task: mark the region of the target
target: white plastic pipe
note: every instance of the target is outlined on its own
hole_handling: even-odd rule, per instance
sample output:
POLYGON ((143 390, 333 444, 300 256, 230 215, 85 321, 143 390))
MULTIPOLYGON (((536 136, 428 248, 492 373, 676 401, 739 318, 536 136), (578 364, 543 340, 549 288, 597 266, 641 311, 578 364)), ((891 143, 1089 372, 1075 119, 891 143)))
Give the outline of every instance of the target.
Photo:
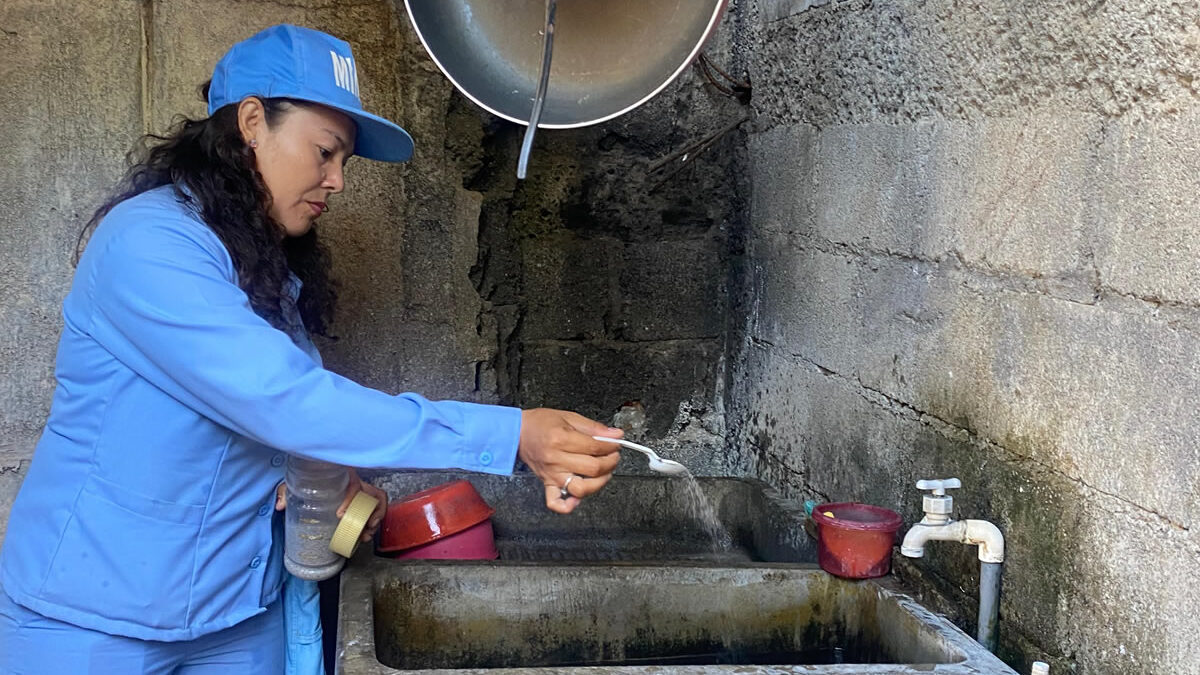
POLYGON ((902 554, 908 557, 923 557, 925 545, 931 540, 946 541, 954 541, 977 546, 979 561, 999 564, 1004 561, 1004 541, 1002 533, 995 525, 987 521, 969 519, 950 522, 946 524, 929 524, 923 521, 913 526, 905 535, 901 550, 902 554))

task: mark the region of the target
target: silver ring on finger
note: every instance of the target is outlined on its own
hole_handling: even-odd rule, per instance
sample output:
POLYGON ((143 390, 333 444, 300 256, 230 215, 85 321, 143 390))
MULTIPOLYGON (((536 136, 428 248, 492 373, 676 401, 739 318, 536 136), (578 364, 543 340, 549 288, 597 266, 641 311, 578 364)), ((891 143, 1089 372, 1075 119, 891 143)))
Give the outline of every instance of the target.
POLYGON ((571 496, 568 490, 568 487, 572 480, 577 476, 571 474, 566 480, 560 489, 560 499, 565 500, 571 496))

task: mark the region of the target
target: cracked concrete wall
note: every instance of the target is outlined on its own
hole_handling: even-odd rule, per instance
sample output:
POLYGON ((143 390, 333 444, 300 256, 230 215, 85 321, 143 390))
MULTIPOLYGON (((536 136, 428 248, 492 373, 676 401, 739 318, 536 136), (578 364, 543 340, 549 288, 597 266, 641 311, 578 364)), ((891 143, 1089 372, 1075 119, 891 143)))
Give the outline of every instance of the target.
MULTIPOLYGON (((1199 619, 1193 609, 1200 601, 1200 418, 1200 263, 1196 180, 1200 172, 1200 109, 1192 79, 1200 63, 1200 6, 1143 1, 1070 3, 756 0, 742 17, 739 54, 754 79, 756 120, 750 141, 751 221, 735 304, 744 321, 730 353, 730 447, 743 470, 804 497, 872 502, 899 510, 910 524, 921 517, 917 478, 961 477, 956 515, 992 520, 1006 533, 1008 548, 1001 613, 1001 655, 1023 673, 1033 659, 1048 660, 1055 671, 1100 674, 1200 673, 1199 619)), ((966 546, 938 543, 919 562, 897 558, 898 572, 921 588, 922 598, 973 633, 979 562, 966 546)))
MULTIPOLYGON (((723 371, 727 317, 726 272, 732 255, 730 233, 741 229, 745 143, 737 122, 747 119, 747 105, 712 88, 697 68, 689 68, 658 96, 632 112, 600 125, 574 130, 543 130, 537 135, 527 180, 518 182, 514 174, 524 128, 498 121, 461 100, 451 112, 453 155, 459 159, 465 186, 483 195, 478 260, 472 275, 499 337, 500 350, 480 375, 495 381, 502 399, 524 407, 546 406, 570 409, 609 423, 627 402, 644 414, 644 425, 627 429, 631 436, 658 447, 702 476, 728 473, 724 449, 723 371), (711 136, 713 142, 704 149, 697 144, 711 136)), ((719 64, 731 58, 733 30, 722 26, 704 51, 719 64)), ((642 457, 626 456, 617 473, 646 472, 642 457)))

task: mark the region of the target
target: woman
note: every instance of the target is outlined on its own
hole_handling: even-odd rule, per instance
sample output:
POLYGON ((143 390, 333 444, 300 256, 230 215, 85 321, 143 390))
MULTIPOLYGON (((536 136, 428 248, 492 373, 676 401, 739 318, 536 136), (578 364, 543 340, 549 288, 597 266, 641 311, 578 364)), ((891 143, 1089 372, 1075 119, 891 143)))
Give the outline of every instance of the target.
MULTIPOLYGON (((286 603, 313 608, 311 588, 289 582, 285 603, 280 539, 274 508, 286 453, 357 467, 447 468, 509 474, 518 456, 542 479, 548 508, 565 514, 606 483, 618 459, 611 446, 590 436, 621 433, 572 413, 426 400, 414 394, 393 396, 365 388, 323 369, 307 333, 324 331, 335 299, 326 277, 327 257, 311 229, 332 196, 343 191, 343 164, 353 154, 385 161, 404 161, 411 153, 411 140, 400 127, 361 110, 354 61, 348 44, 320 32, 278 25, 234 46, 217 65, 206 93, 210 118, 184 122, 132 168, 121 192, 99 210, 63 310, 64 326, 56 363, 58 383, 49 419, 12 512, 0 564, 0 673, 281 673, 284 669, 286 603)), ((313 630, 290 625, 288 649, 314 641, 313 630)), ((369 522, 368 539, 383 517, 383 503, 369 522)))

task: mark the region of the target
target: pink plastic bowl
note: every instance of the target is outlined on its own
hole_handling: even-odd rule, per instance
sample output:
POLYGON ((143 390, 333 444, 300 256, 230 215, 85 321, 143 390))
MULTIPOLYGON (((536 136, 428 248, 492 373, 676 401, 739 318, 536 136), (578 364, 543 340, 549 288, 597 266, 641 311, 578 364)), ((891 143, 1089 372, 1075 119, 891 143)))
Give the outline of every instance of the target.
POLYGON ((443 559, 488 560, 496 559, 499 555, 494 542, 494 534, 490 519, 489 518, 464 530, 426 544, 391 554, 391 557, 402 559, 443 559))

